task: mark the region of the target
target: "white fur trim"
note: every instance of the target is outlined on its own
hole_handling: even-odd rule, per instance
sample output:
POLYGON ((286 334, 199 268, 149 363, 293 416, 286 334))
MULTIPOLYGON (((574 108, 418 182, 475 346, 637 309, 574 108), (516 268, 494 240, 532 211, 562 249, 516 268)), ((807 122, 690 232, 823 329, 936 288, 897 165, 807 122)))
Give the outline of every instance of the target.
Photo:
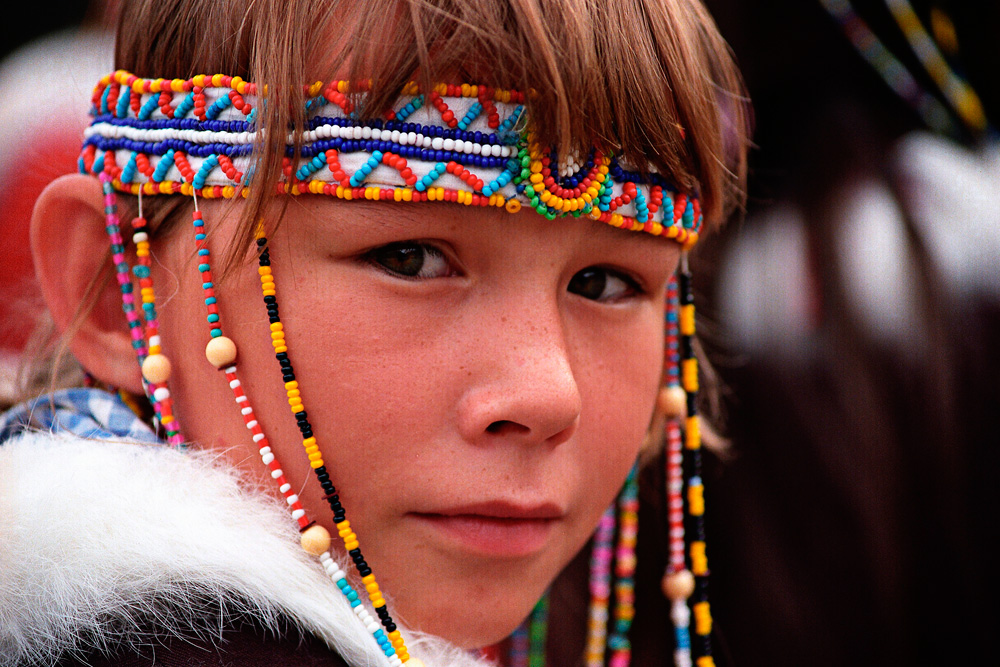
MULTIPOLYGON (((219 633, 219 615, 177 617, 161 614, 165 605, 172 609, 218 609, 225 604, 231 613, 252 613, 270 627, 282 615, 323 640, 351 665, 388 665, 372 637, 318 563, 299 548, 297 532, 281 502, 245 488, 233 473, 207 454, 177 452, 164 447, 76 438, 68 435, 28 433, 0 446, 0 667, 51 664, 67 651, 84 651, 120 640, 143 642, 137 624, 152 614, 165 632, 181 635, 219 633)), ((430 667, 438 665, 469 667, 487 664, 441 640, 408 632, 406 636, 409 651, 430 667)))

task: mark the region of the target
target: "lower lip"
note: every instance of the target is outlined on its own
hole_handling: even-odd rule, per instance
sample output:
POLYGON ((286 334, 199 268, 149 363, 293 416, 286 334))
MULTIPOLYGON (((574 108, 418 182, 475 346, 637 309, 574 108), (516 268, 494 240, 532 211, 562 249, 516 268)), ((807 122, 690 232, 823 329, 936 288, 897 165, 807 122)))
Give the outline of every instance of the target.
POLYGON ((526 556, 536 553, 541 550, 549 539, 555 523, 555 519, 534 519, 500 518, 477 515, 410 514, 409 515, 469 551, 492 556, 511 557, 526 556))

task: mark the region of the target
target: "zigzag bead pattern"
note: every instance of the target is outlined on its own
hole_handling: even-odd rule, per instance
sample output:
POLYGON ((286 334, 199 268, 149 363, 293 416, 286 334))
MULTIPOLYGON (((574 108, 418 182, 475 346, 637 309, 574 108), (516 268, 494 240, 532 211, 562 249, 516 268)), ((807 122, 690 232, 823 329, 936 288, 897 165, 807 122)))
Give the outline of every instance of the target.
MULTIPOLYGON (((445 201, 467 205, 503 207, 513 213, 528 205, 549 219, 564 216, 585 217, 621 228, 672 238, 688 247, 696 243, 703 221, 695 193, 680 193, 660 174, 631 172, 613 157, 594 149, 583 155, 566 156, 562 161, 525 127, 523 93, 484 86, 440 84, 423 94, 413 82, 404 87, 402 98, 379 118, 358 118, 352 93, 364 94, 368 84, 337 81, 307 86, 307 126, 301 135, 299 159, 293 161, 293 136, 289 136, 282 181, 272 186, 277 193, 330 195, 343 199, 387 200, 400 202, 445 201)), ((254 143, 258 138, 256 85, 236 77, 199 75, 185 80, 143 79, 121 70, 101 79, 92 98, 92 121, 77 165, 82 173, 109 173, 114 189, 133 194, 195 194, 207 198, 246 197, 254 143)))

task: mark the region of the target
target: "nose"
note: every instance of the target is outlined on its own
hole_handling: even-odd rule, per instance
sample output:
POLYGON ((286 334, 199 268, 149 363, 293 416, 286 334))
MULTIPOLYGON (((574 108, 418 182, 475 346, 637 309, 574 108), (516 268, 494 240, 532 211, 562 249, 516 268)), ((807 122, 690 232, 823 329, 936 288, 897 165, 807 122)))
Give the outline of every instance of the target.
POLYGON ((458 423, 461 434, 468 442, 487 444, 505 442, 527 445, 543 443, 553 446, 566 442, 575 432, 580 420, 582 400, 557 306, 539 309, 537 302, 532 309, 510 308, 503 310, 495 326, 480 329, 490 331, 490 336, 477 342, 474 353, 475 369, 470 369, 470 384, 460 401, 458 423))

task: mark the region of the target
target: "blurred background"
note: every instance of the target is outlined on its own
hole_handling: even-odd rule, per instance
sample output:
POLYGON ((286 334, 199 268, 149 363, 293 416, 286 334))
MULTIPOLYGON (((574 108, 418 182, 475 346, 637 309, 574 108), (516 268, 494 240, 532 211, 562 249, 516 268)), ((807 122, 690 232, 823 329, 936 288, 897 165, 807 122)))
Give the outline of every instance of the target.
MULTIPOLYGON (((709 543, 719 665, 946 664, 989 657, 1000 617, 996 543, 1000 532, 1000 396, 996 380, 1000 364, 1000 152, 995 129, 1000 120, 1000 2, 942 0, 706 0, 745 73, 756 126, 747 209, 699 250, 701 331, 725 393, 721 407, 730 446, 714 463, 708 493, 709 543)), ((50 179, 73 170, 90 90, 98 78, 111 70, 110 3, 54 2, 22 21, 9 16, 2 24, 0 79, 0 175, 9 186, 0 191, 0 399, 9 395, 21 350, 28 343, 38 302, 27 246, 27 221, 34 199, 50 179)))

